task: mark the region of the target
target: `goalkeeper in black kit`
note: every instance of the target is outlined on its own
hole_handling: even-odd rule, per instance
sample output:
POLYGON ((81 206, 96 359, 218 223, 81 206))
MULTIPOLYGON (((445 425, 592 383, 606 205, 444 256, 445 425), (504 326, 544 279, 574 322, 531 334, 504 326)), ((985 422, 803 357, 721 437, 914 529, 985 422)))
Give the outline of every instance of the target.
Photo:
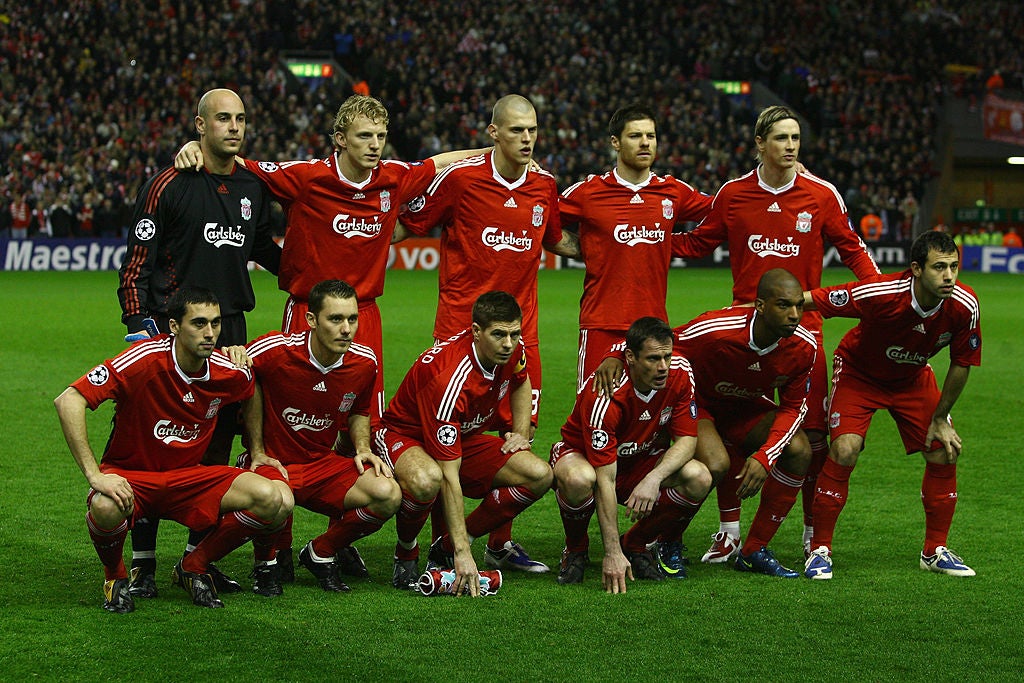
MULTIPOLYGON (((178 171, 169 166, 147 181, 137 197, 118 289, 123 321, 129 331, 125 341, 136 341, 156 332, 168 332, 167 304, 171 296, 182 286, 202 286, 214 292, 220 301, 222 317, 218 347, 246 344, 248 340, 244 312, 254 309, 255 299, 247 264, 251 260, 277 275, 282 248, 273 240, 269 193, 257 177, 234 162, 245 138, 246 120, 244 104, 234 91, 214 88, 200 98, 195 119, 206 166, 200 172, 178 171)), ((130 588, 133 597, 156 597, 155 569, 156 520, 138 520, 132 532, 133 555, 132 566, 141 568, 130 588)), ((237 425, 238 404, 220 408, 216 431, 203 460, 204 464, 227 464, 237 425)), ((240 585, 211 566, 211 573, 219 592, 241 591, 240 585)), ((201 539, 192 533, 186 553, 201 539)))

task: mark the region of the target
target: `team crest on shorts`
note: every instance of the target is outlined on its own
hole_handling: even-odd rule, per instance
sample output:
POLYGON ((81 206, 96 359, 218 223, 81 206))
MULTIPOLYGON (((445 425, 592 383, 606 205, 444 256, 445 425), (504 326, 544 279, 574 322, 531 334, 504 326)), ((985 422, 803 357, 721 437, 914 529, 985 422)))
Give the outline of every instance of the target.
POLYGON ((95 386, 101 386, 106 383, 109 378, 109 371, 105 365, 99 365, 87 374, 88 381, 95 386))
POLYGON ((539 205, 534 205, 532 212, 532 220, 531 222, 534 227, 539 227, 543 224, 544 218, 544 208, 539 205))
POLYGON ((241 211, 241 215, 242 219, 247 221, 252 219, 252 204, 251 200, 246 197, 243 197, 240 202, 241 211))
POLYGON ((968 343, 972 350, 977 350, 981 344, 981 340, 978 334, 972 333, 969 338, 968 343))
POLYGON ((795 227, 798 232, 807 233, 811 231, 812 227, 812 214, 805 212, 800 212, 797 216, 795 227))
POLYGON ((837 428, 840 423, 840 413, 836 412, 830 414, 829 423, 830 428, 837 428))
POLYGON ((154 237, 156 233, 156 225, 150 218, 142 218, 137 224, 134 231, 136 238, 142 241, 148 241, 154 237))
POLYGON ((849 303, 849 293, 845 290, 837 290, 829 292, 828 297, 830 303, 835 306, 844 306, 849 303))
POLYGON ((206 420, 212 419, 216 416, 219 410, 219 407, 222 401, 220 398, 214 398, 211 402, 207 410, 205 417, 206 420))
POLYGON ((380 208, 382 212, 386 212, 390 211, 391 207, 391 198, 389 190, 382 190, 380 193, 380 208))
POLYGON ((661 201, 663 218, 670 220, 674 218, 674 208, 671 200, 666 198, 661 201))
POLYGON ((609 442, 609 435, 603 430, 593 430, 591 439, 592 443, 592 447, 596 450, 600 450, 606 447, 609 442))
POLYGON ((458 429, 454 425, 445 424, 438 428, 437 433, 437 438, 439 443, 444 446, 449 447, 455 444, 459 433, 458 429))

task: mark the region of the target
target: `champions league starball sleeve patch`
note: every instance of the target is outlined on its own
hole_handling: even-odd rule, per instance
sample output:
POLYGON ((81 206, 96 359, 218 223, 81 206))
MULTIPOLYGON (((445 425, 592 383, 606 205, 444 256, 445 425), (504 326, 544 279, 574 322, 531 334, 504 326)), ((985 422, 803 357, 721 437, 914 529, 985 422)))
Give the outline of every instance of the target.
POLYGON ((150 218, 143 218, 135 225, 134 233, 137 239, 141 241, 148 241, 154 237, 156 233, 156 225, 150 218))
POLYGON ((602 450, 609 444, 609 435, 603 430, 594 430, 591 437, 592 447, 596 450, 602 450))
POLYGON ((109 371, 105 365, 99 365, 87 374, 88 381, 95 386, 101 386, 107 382, 109 378, 109 371))
POLYGON ((440 444, 447 447, 454 445, 458 436, 458 430, 455 426, 446 424, 438 428, 437 433, 437 439, 440 444))
POLYGON ((828 296, 829 302, 836 307, 842 307, 849 303, 850 298, 848 290, 837 290, 829 292, 828 296))

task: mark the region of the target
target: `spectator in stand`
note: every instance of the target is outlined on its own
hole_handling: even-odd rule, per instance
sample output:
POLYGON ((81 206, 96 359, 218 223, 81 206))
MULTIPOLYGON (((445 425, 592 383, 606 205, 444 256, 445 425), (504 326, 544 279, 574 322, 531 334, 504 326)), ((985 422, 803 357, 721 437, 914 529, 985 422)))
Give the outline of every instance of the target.
POLYGON ((31 208, 28 202, 27 194, 23 191, 17 193, 10 207, 11 225, 11 239, 27 239, 31 218, 31 208))
POLYGON ((1002 239, 1002 246, 1010 248, 1020 249, 1024 247, 1024 243, 1016 227, 1011 225, 1008 228, 1002 239))

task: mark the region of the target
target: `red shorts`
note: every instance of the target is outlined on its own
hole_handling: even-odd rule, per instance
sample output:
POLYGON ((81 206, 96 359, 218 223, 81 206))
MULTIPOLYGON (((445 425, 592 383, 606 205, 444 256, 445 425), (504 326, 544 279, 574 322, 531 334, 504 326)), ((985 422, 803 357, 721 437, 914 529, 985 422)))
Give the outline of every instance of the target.
MULTIPOLYGON (((135 501, 131 524, 142 518, 171 519, 191 529, 199 531, 215 526, 221 515, 221 501, 234 481, 243 471, 237 468, 224 465, 198 465, 189 467, 159 472, 128 470, 110 466, 100 466, 104 474, 116 474, 125 478, 131 485, 135 501)), ((88 496, 88 502, 96 492, 91 489, 88 496)))
POLYGON ((753 400, 713 404, 706 406, 698 405, 698 420, 707 419, 713 422, 718 433, 725 444, 741 448, 744 442, 765 415, 778 409, 777 405, 765 397, 759 397, 753 400))
MULTIPOLYGON (((293 493, 296 503, 314 512, 332 517, 340 517, 345 513, 344 498, 360 476, 353 459, 330 452, 310 462, 284 465, 289 477, 287 482, 293 493)), ((262 466, 255 471, 269 479, 277 481, 285 481, 279 471, 272 467, 262 466)), ((237 466, 245 469, 249 467, 248 452, 238 455, 237 466)))
POLYGON ((625 338, 625 331, 615 331, 600 329, 581 329, 579 333, 579 344, 577 374, 577 393, 581 392, 592 373, 594 373, 612 346, 617 343, 623 342, 625 338))
MULTIPOLYGON (((923 451, 928 429, 941 394, 930 366, 925 366, 911 382, 894 387, 876 383, 844 370, 843 361, 837 357, 833 361, 832 391, 829 408, 830 435, 832 439, 844 434, 855 434, 865 439, 873 414, 880 409, 885 409, 893 416, 907 454, 923 451)), ((933 450, 943 447, 940 442, 934 440, 928 449, 933 450)))
MULTIPOLYGON (((377 425, 384 410, 384 399, 382 322, 380 312, 375 299, 365 301, 360 300, 358 310, 359 316, 357 332, 354 341, 369 347, 375 352, 378 365, 378 371, 374 389, 375 397, 371 405, 370 419, 373 425, 377 425)), ((310 329, 305 317, 308 308, 308 302, 290 295, 285 306, 282 323, 282 331, 286 334, 302 333, 310 329)))
MULTIPOLYGON (((460 479, 464 496, 479 499, 484 498, 493 487, 494 478, 498 472, 506 464, 513 454, 502 452, 501 448, 505 439, 488 434, 476 434, 461 439, 462 457, 460 468, 460 479)), ((413 438, 383 428, 377 434, 375 443, 378 455, 394 469, 402 454, 412 447, 418 447, 425 450, 423 443, 413 438)))
MULTIPOLYGON (((651 472, 664 452, 664 449, 654 449, 644 457, 636 458, 622 458, 617 460, 615 487, 617 500, 620 504, 624 504, 640 481, 651 472)), ((586 455, 581 451, 567 444, 563 441, 558 441, 551 447, 549 462, 553 469, 559 459, 574 452, 586 460, 586 455)))

